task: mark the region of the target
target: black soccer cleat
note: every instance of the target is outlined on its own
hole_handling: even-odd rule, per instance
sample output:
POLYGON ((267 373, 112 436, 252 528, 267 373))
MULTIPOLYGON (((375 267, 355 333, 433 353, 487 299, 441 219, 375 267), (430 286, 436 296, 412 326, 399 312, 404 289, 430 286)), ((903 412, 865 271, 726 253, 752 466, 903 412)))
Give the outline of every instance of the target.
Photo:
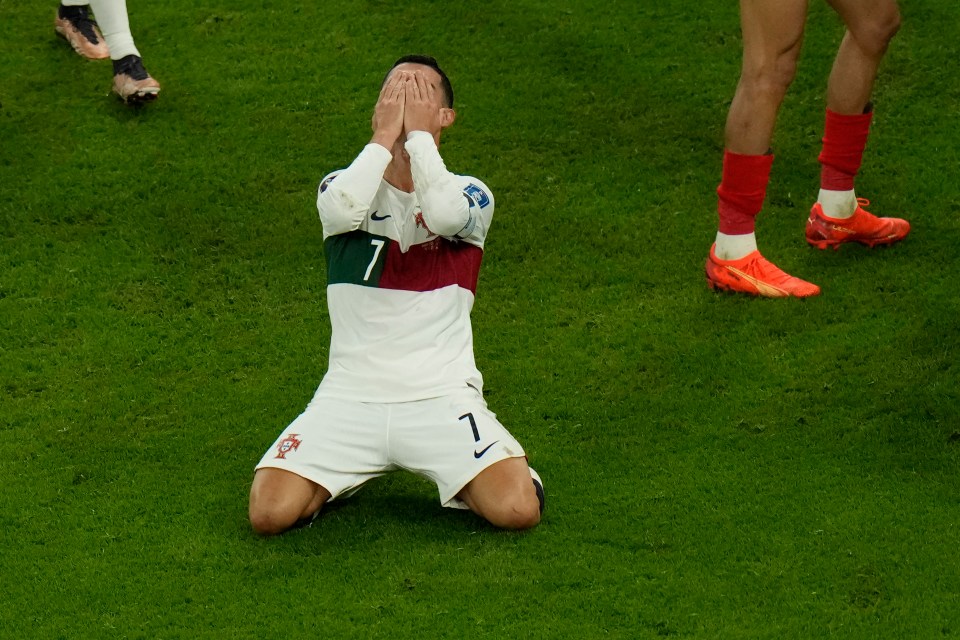
POLYGON ((104 59, 109 57, 109 50, 95 20, 90 15, 88 6, 68 6, 60 5, 55 20, 55 32, 66 40, 78 54, 90 59, 104 59))
POLYGON ((539 475, 534 469, 530 468, 531 477, 539 503, 539 510, 542 515, 545 505, 545 496, 542 481, 539 476, 539 475))
POLYGON ((160 90, 160 84, 145 70, 141 57, 134 55, 129 55, 113 62, 114 76, 113 91, 128 104, 138 104, 155 100, 160 90))

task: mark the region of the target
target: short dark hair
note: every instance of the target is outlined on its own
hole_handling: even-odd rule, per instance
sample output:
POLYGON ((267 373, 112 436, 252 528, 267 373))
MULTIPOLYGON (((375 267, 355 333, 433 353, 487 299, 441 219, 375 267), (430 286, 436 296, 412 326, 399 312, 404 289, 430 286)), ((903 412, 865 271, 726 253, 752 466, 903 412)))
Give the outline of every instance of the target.
POLYGON ((412 63, 427 66, 433 69, 440 75, 441 81, 441 86, 445 95, 447 107, 452 108, 454 104, 454 94, 452 86, 449 79, 445 73, 440 67, 436 59, 431 56, 419 54, 411 54, 399 58, 393 65, 384 78, 384 82, 394 68, 401 64, 408 63, 412 63))

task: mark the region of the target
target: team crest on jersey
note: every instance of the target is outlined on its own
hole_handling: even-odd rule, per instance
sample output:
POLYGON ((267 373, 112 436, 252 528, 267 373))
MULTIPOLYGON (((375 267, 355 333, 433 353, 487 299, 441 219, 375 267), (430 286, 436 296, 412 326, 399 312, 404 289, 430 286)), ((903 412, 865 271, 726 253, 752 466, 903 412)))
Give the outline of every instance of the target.
POLYGON ((438 234, 433 233, 425 223, 422 211, 418 211, 414 217, 416 224, 416 228, 422 228, 426 230, 428 234, 428 238, 436 236, 438 234))
POLYGON ((490 198, 480 187, 470 182, 467 187, 464 188, 464 192, 474 200, 482 209, 490 204, 490 198))
POLYGON ((298 449, 302 441, 296 437, 300 434, 289 434, 288 436, 278 442, 277 447, 278 452, 274 459, 286 459, 286 455, 298 449))

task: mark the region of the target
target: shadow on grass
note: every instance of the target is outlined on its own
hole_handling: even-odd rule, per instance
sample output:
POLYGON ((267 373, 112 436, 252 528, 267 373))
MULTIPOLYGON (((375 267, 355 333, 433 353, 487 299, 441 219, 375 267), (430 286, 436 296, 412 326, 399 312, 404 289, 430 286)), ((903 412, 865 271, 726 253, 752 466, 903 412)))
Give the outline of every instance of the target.
POLYGON ((431 485, 412 476, 396 475, 371 481, 357 495, 328 503, 312 525, 291 530, 277 537, 262 538, 254 534, 246 518, 245 505, 223 499, 217 500, 219 508, 209 519, 211 530, 227 538, 237 536, 242 540, 275 544, 277 550, 287 549, 301 555, 318 555, 335 549, 337 553, 374 548, 386 544, 393 546, 408 541, 420 544, 432 542, 442 543, 481 532, 509 535, 467 510, 445 508, 441 506, 431 485))

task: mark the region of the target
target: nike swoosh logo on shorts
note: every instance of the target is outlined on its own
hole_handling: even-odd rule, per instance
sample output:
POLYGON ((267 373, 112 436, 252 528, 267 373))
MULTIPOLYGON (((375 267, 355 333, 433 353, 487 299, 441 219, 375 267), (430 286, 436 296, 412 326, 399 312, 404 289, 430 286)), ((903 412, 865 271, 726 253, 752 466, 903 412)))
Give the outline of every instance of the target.
POLYGON ((492 447, 499 441, 495 441, 489 445, 478 452, 475 449, 474 454, 475 460, 480 458, 492 447))
POLYGON ((372 213, 370 217, 372 221, 381 221, 391 217, 391 215, 389 214, 381 216, 378 216, 378 210, 377 210, 372 213))

